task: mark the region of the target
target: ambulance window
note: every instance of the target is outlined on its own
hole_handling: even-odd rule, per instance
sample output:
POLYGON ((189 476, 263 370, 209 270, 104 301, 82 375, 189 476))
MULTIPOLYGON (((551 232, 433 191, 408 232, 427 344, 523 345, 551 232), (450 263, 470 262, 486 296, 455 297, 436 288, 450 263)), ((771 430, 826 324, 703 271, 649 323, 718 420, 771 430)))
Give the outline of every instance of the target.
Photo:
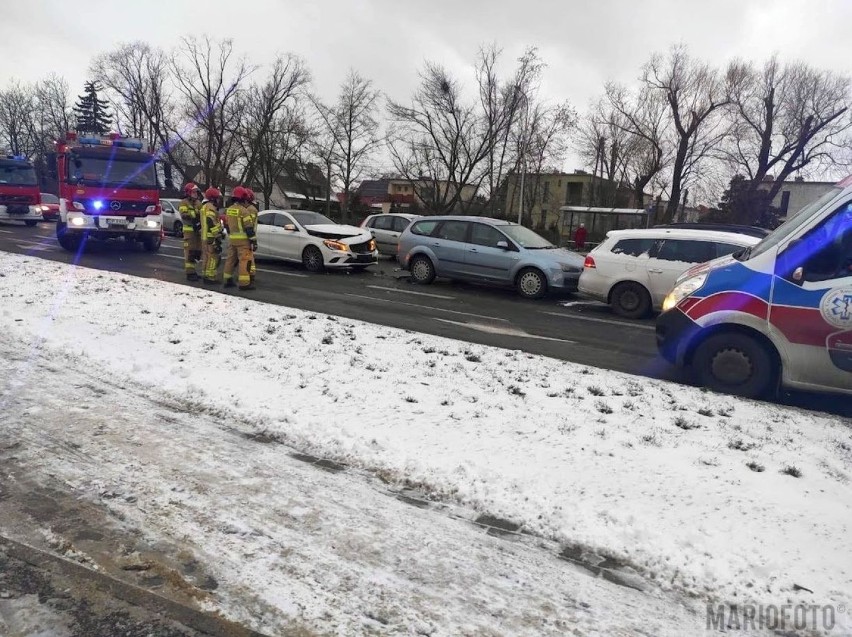
POLYGON ((828 219, 802 237, 801 241, 793 242, 786 252, 790 252, 789 258, 785 261, 796 260, 796 254, 806 259, 804 267, 806 281, 823 281, 841 278, 852 277, 852 203, 846 203, 828 219))
POLYGON ((656 258, 662 260, 692 263, 702 263, 716 258, 716 246, 711 242, 703 241, 666 239, 661 242, 657 250, 656 258))

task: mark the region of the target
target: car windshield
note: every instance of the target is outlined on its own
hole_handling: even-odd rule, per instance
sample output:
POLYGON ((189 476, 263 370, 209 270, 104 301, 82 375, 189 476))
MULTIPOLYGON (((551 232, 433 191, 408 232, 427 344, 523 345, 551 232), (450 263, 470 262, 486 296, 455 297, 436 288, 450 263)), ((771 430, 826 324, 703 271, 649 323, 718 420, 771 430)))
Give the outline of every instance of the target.
POLYGON ((21 185, 32 186, 38 183, 35 171, 32 167, 22 163, 9 163, 5 164, 0 164, 0 183, 12 185, 21 185))
POLYGON ((757 244, 735 255, 738 260, 744 261, 756 256, 776 246, 810 220, 813 214, 839 195, 843 189, 839 187, 835 187, 796 213, 757 244))
POLYGON ((498 228, 515 242, 526 249, 551 249, 557 247, 533 231, 523 226, 515 224, 509 225, 502 225, 498 228))
POLYGON ((295 212, 290 213, 295 220, 302 226, 319 225, 323 225, 327 224, 336 225, 334 221, 318 213, 307 211, 295 212))
POLYGON ((136 161, 105 157, 91 157, 76 155, 69 163, 69 176, 76 178, 77 182, 89 185, 105 185, 129 188, 140 188, 153 189, 158 187, 155 168, 153 163, 148 161, 136 161))

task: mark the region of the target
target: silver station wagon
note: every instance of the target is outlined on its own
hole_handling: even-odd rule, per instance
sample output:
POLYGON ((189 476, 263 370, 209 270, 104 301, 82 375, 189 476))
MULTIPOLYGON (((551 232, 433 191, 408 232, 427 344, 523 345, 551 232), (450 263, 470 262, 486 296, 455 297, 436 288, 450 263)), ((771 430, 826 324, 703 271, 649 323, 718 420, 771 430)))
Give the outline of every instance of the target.
POLYGON ((551 291, 576 291, 584 260, 581 255, 558 247, 528 228, 509 221, 482 217, 449 216, 422 217, 407 227, 399 238, 398 259, 403 268, 410 270, 412 281, 422 284, 429 284, 437 277, 510 286, 514 286, 522 297, 534 299, 541 298, 551 291))

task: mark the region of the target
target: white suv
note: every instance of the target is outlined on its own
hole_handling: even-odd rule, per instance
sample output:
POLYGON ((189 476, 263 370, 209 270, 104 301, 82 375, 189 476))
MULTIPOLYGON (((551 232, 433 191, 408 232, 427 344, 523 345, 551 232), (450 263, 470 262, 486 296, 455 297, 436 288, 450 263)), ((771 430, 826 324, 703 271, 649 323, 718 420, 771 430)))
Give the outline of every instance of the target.
POLYGON ((579 282, 579 292, 609 304, 616 313, 627 318, 642 318, 652 310, 659 310, 665 297, 673 287, 677 278, 693 265, 731 254, 758 243, 759 238, 743 234, 721 231, 662 227, 646 229, 610 231, 605 241, 587 255, 579 282))

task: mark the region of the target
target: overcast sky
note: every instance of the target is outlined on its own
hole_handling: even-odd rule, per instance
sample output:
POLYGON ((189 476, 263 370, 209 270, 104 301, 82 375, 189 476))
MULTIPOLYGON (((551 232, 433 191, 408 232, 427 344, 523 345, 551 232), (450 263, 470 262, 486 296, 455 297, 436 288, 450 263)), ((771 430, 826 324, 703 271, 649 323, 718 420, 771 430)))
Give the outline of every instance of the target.
POLYGON ((507 60, 515 58, 528 46, 537 46, 548 65, 541 90, 552 100, 568 100, 581 111, 609 79, 632 81, 649 55, 681 41, 689 45, 692 53, 720 65, 735 56, 761 60, 775 53, 846 73, 852 68, 852 0, 430 0, 152 0, 3 0, 0 12, 0 87, 12 78, 33 82, 53 71, 67 78, 75 95, 81 92, 91 58, 121 42, 140 39, 169 48, 183 35, 193 32, 233 38, 237 48, 257 64, 267 63, 279 51, 296 53, 307 60, 314 78, 314 90, 327 99, 332 98, 350 65, 374 81, 377 87, 394 99, 404 99, 411 93, 424 60, 433 60, 467 75, 480 44, 495 41, 504 49, 507 60))

